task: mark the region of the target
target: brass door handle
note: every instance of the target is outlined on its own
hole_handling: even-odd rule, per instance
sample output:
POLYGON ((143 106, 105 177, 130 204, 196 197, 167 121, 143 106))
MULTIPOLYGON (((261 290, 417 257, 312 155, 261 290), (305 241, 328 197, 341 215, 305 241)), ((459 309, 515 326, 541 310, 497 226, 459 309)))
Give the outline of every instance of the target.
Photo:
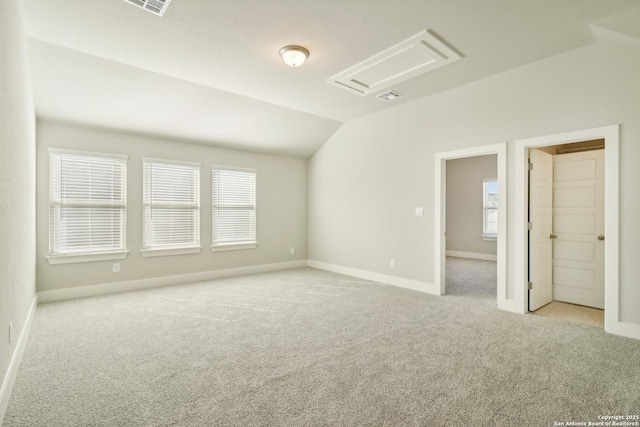
POLYGON ((556 239, 558 236, 557 235, 552 233, 552 234, 549 235, 549 238, 552 239, 556 239))
POLYGON ((596 238, 598 238, 598 240, 603 241, 605 240, 605 236, 604 235, 600 235, 596 238))

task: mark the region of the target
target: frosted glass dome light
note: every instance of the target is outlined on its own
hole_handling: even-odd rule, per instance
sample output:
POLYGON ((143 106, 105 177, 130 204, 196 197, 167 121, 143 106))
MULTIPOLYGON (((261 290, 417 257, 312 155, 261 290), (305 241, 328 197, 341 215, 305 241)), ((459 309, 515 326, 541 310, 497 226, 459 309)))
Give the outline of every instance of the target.
POLYGON ((309 55, 309 51, 303 47, 294 45, 290 45, 282 48, 279 53, 286 65, 293 67, 297 67, 301 66, 305 62, 309 55))

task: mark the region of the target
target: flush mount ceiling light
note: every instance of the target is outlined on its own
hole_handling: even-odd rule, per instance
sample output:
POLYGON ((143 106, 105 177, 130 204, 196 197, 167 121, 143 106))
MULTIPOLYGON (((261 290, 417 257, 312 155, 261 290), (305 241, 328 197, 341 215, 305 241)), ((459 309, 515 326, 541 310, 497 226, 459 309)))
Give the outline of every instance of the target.
POLYGON ((279 53, 286 65, 293 67, 299 67, 305 62, 309 55, 309 51, 305 48, 300 46, 293 45, 289 45, 282 48, 279 53))

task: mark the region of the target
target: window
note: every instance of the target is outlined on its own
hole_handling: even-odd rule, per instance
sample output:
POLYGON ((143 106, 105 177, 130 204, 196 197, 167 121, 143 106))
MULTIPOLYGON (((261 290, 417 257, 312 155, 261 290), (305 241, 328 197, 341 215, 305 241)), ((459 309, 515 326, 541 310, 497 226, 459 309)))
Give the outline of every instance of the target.
POLYGON ((498 182, 494 180, 483 181, 483 238, 489 239, 493 240, 497 238, 498 226, 498 182))
POLYGON ((143 256, 172 255, 190 253, 196 253, 200 251, 199 239, 200 203, 199 197, 200 189, 200 164, 177 162, 149 159, 143 159, 143 248, 142 252, 143 256))
POLYGON ((106 259, 122 259, 126 257, 126 166, 127 156, 80 152, 58 149, 49 149, 49 196, 50 222, 49 255, 48 259, 50 263, 60 263, 90 261, 106 259))
POLYGON ((256 239, 256 170, 213 166, 212 171, 212 251, 256 248, 257 244, 256 239))

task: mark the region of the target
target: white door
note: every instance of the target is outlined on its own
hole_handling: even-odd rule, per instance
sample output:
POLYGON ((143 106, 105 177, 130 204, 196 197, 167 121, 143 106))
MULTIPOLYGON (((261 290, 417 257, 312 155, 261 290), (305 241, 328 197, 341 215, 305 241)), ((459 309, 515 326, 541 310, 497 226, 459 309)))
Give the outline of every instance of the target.
POLYGON ((604 303, 604 149, 586 152, 558 155, 553 157, 554 168, 553 175, 553 233, 558 236, 553 243, 553 300, 561 301, 603 309, 604 303))
POLYGON ((533 148, 530 152, 530 161, 532 165, 529 176, 529 220, 530 224, 529 239, 529 280, 530 284, 529 297, 529 310, 534 311, 552 301, 552 241, 551 236, 552 232, 553 186, 553 156, 533 148))

